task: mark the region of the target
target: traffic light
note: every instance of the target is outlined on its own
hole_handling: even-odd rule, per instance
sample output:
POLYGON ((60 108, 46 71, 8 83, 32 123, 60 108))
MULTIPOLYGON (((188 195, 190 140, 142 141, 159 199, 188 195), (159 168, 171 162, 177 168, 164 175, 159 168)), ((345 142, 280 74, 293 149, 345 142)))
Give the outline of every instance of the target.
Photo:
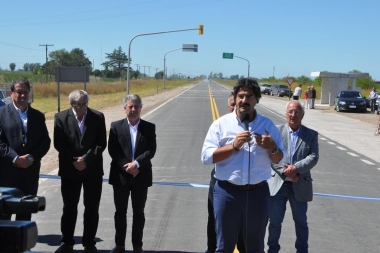
POLYGON ((198 29, 198 33, 199 35, 203 35, 203 25, 199 25, 198 29))

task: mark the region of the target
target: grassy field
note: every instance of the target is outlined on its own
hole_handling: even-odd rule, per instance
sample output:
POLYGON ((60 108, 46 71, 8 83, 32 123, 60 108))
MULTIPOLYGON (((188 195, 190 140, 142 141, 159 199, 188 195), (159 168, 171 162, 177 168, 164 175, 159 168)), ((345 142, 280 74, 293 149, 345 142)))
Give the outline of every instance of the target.
MULTIPOLYGON (((0 85, 4 85, 9 86, 12 81, 22 78, 27 78, 33 87, 33 102, 31 106, 43 112, 47 119, 52 119, 58 110, 58 90, 57 83, 52 80, 46 83, 46 75, 34 75, 30 72, 18 71, 0 71, 0 85)), ((90 76, 90 82, 86 84, 86 90, 90 97, 89 103, 92 108, 100 110, 110 106, 121 104, 123 98, 126 94, 126 80, 112 79, 102 79, 98 77, 90 76)), ((144 78, 146 79, 130 80, 130 94, 134 93, 138 94, 142 97, 153 95, 164 91, 162 79, 158 80, 151 78, 144 78)), ((70 92, 76 89, 84 89, 84 83, 60 83, 60 111, 64 110, 69 108, 68 96, 70 92)), ((190 83, 198 82, 200 80, 176 79, 167 79, 165 85, 167 91, 190 83)))

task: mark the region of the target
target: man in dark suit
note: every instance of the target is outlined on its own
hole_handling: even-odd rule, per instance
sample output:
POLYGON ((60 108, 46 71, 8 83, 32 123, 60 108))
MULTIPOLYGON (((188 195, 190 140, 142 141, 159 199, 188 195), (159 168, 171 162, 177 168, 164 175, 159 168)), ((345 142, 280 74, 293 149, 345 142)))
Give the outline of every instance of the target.
POLYGON ((133 211, 132 238, 133 253, 139 253, 143 252, 142 245, 143 231, 145 223, 145 216, 144 212, 145 204, 147 199, 148 187, 152 186, 152 167, 151 160, 154 156, 156 151, 156 140, 155 125, 140 118, 142 106, 141 98, 135 94, 129 94, 123 100, 123 104, 126 115, 126 118, 112 123, 109 135, 108 150, 112 159, 109 179, 109 183, 113 185, 114 195, 114 200, 116 211, 114 216, 115 228, 116 232, 115 237, 116 246, 111 251, 111 253, 125 253, 125 248, 126 230, 127 222, 126 218, 129 196, 131 196, 133 211))
MULTIPOLYGON (((30 82, 26 79, 21 79, 13 81, 10 87, 10 95, 13 102, 0 108, 0 187, 7 187, 18 188, 26 195, 36 195, 38 190, 39 175, 42 157, 48 152, 51 142, 45 122, 45 116, 39 111, 28 105, 30 86, 30 82)), ((16 215, 16 220, 31 220, 31 213, 21 213, 16 215)), ((12 214, 5 214, 0 219, 10 219, 12 214)))
POLYGON ((103 171, 103 159, 102 154, 106 147, 107 142, 106 137, 106 129, 104 116, 101 112, 88 108, 88 103, 89 97, 86 91, 80 90, 74 90, 69 96, 70 109, 60 112, 55 115, 54 129, 54 147, 59 153, 59 170, 58 174, 61 178, 61 191, 63 202, 63 214, 61 218, 62 245, 57 249, 56 253, 62 253, 73 252, 74 238, 73 239, 77 216, 77 208, 80 197, 81 189, 83 185, 83 199, 85 208, 84 213, 84 228, 82 242, 86 253, 98 252, 96 248, 94 239, 98 228, 99 214, 98 210, 101 196, 103 171))
POLYGON ((302 125, 302 121, 304 114, 304 108, 300 101, 296 100, 288 103, 286 107, 286 114, 287 124, 278 127, 281 133, 284 147, 287 150, 284 168, 278 168, 272 172, 272 176, 268 181, 271 196, 270 200, 269 217, 270 221, 268 229, 269 233, 268 239, 269 253, 277 253, 280 249, 279 241, 280 237, 282 224, 285 214, 287 201, 289 201, 291 207, 296 233, 296 241, 295 246, 298 253, 308 253, 308 239, 309 233, 306 214, 308 206, 307 202, 312 201, 313 194, 312 181, 310 170, 317 164, 319 157, 318 136, 317 132, 302 125))

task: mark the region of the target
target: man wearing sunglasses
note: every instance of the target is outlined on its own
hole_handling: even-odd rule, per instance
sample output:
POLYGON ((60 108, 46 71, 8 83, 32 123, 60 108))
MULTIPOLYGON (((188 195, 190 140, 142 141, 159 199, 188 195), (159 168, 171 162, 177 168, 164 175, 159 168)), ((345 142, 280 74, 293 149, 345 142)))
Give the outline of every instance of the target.
POLYGON ((97 231, 99 218, 99 212, 98 212, 102 189, 103 165, 103 159, 102 154, 106 147, 106 132, 105 119, 103 113, 89 108, 88 105, 89 97, 86 91, 82 90, 75 90, 69 94, 69 101, 71 108, 56 114, 54 124, 54 147, 59 153, 59 170, 58 174, 61 178, 61 191, 63 202, 63 214, 61 218, 62 245, 56 251, 56 253, 68 253, 73 252, 74 240, 74 233, 77 216, 77 208, 80 197, 81 189, 83 186, 83 200, 85 208, 84 213, 84 226, 82 242, 86 253, 98 252, 96 248, 94 239, 97 231))

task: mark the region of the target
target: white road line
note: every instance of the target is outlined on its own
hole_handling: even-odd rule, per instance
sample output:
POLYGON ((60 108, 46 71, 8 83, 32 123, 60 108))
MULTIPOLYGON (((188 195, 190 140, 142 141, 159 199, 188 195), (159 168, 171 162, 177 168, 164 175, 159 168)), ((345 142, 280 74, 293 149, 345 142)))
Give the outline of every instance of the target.
POLYGON ((326 138, 322 137, 319 138, 322 140, 326 140, 326 138))
POLYGON ((333 142, 328 141, 327 143, 331 144, 332 145, 337 145, 333 142))
POLYGON ((356 157, 358 157, 358 155, 354 153, 350 152, 346 152, 350 155, 356 157))
POLYGON ((347 150, 345 148, 338 146, 336 147, 341 150, 347 150))
POLYGON ((376 168, 379 170, 380 172, 380 168, 376 168))
POLYGON ((363 159, 360 160, 367 164, 372 165, 376 165, 370 161, 363 159))

